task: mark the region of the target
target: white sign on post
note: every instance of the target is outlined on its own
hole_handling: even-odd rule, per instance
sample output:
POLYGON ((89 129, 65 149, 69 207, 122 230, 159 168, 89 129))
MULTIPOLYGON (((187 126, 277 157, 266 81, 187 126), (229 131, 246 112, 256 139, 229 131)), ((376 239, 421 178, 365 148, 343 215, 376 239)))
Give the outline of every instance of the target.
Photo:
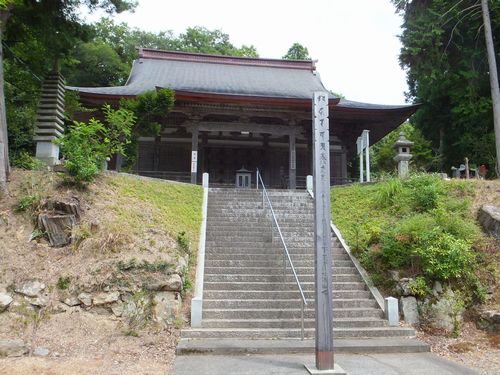
POLYGON ((191 169, 192 174, 197 172, 197 151, 192 151, 191 169))

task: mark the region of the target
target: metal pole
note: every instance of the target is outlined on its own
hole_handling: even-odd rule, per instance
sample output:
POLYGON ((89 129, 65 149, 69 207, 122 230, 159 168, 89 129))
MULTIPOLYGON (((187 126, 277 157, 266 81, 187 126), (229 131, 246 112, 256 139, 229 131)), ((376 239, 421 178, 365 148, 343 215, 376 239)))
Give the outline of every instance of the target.
POLYGON ((301 332, 301 340, 304 340, 304 301, 301 299, 301 332))

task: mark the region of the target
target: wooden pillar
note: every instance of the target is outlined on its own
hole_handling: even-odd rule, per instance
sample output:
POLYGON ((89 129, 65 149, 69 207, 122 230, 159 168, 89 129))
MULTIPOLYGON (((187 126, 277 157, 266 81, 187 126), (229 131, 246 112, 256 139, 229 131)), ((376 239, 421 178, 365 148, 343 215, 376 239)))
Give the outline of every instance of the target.
POLYGON ((203 173, 207 172, 207 160, 206 156, 208 143, 208 133, 206 132, 202 132, 201 136, 202 142, 202 146, 200 152, 200 159, 201 173, 203 173))
POLYGON ((191 163, 191 183, 196 185, 197 181, 198 159, 198 145, 199 131, 197 127, 195 129, 193 126, 192 133, 192 142, 191 163))
POLYGON ((289 135, 289 185, 289 189, 296 189, 296 144, 295 133, 291 132, 289 135))
POLYGON ((330 370, 334 368, 333 344, 333 317, 332 294, 332 264, 330 215, 330 156, 328 110, 328 92, 315 92, 313 98, 314 158, 315 235, 315 336, 316 370, 330 370))
POLYGON ((157 171, 159 170, 160 158, 161 139, 161 135, 159 135, 155 137, 154 145, 153 164, 153 171, 157 171))
POLYGON ((269 152, 269 134, 262 134, 263 140, 263 159, 262 157, 263 162, 261 166, 260 167, 263 174, 264 183, 271 187, 272 181, 271 182, 272 170, 271 172, 272 166, 270 161, 269 152))

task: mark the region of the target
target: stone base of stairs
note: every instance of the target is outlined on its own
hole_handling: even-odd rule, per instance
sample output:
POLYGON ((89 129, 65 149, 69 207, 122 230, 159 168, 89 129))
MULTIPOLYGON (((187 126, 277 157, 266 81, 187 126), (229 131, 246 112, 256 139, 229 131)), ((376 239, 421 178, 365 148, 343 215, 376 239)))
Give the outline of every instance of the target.
MULTIPOLYGON (((227 355, 250 354, 303 354, 314 353, 315 349, 315 341, 310 339, 302 340, 298 339, 262 340, 234 339, 181 339, 177 347, 177 355, 227 355)), ((416 339, 401 338, 379 339, 340 339, 334 340, 334 353, 407 353, 430 352, 429 345, 416 339)))

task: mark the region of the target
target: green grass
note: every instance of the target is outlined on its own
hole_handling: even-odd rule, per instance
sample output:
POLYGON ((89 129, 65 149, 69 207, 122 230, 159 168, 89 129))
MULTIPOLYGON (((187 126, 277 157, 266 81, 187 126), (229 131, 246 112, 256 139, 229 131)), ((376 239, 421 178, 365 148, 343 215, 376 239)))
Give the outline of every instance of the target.
POLYGON ((476 184, 469 181, 443 181, 438 175, 424 174, 416 174, 406 180, 392 179, 377 184, 365 185, 357 184, 345 187, 333 187, 331 193, 332 219, 339 229, 354 253, 371 275, 375 283, 389 292, 392 286, 388 271, 397 269, 402 276, 415 277, 420 281, 418 287, 420 295, 428 291, 434 281, 450 283, 455 289, 464 291, 471 301, 481 299, 481 286, 478 279, 481 266, 480 245, 483 236, 471 212, 471 202, 475 194, 476 184))
POLYGON ((116 188, 116 202, 111 209, 116 213, 119 225, 124 225, 134 233, 141 233, 146 229, 156 229, 165 230, 175 240, 181 232, 185 232, 190 244, 190 249, 195 249, 197 246, 201 221, 201 209, 203 194, 203 189, 199 186, 162 181, 139 179, 126 176, 107 176, 107 183, 116 188))

